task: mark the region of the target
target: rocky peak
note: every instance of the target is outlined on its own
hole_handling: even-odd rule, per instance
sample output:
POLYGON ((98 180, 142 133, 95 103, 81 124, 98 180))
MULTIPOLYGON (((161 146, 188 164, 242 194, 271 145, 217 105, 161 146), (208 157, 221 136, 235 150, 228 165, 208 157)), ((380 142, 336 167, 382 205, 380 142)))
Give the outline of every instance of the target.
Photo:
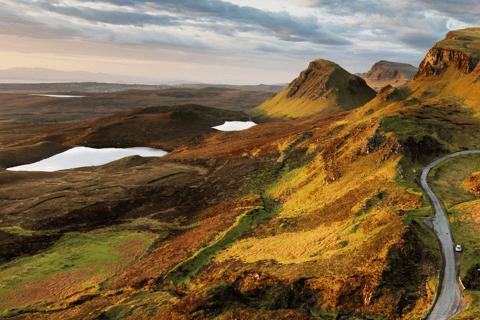
POLYGON ((414 78, 433 76, 440 74, 447 66, 452 65, 463 74, 468 74, 474 70, 480 61, 480 28, 470 28, 456 31, 451 31, 446 35, 446 39, 437 43, 427 54, 425 58, 421 63, 417 73, 414 78))
POLYGON ((321 99, 328 99, 331 94, 337 92, 341 92, 353 95, 360 91, 367 90, 371 90, 363 79, 349 73, 336 64, 327 60, 319 59, 310 63, 308 68, 301 72, 300 76, 290 83, 286 97, 289 98, 295 98, 306 97, 313 100, 321 99))
POLYGON ((331 113, 340 111, 351 110, 360 107, 375 98, 376 92, 366 84, 362 78, 351 74, 336 64, 330 61, 319 59, 310 63, 307 69, 301 72, 299 76, 289 84, 288 88, 276 95, 272 97, 251 112, 260 112, 272 117, 281 117, 296 118, 305 117, 320 113, 331 113))
POLYGON ((366 81, 369 86, 376 90, 378 90, 383 87, 387 85, 391 85, 397 88, 401 88, 409 84, 412 80, 418 69, 409 64, 381 60, 373 65, 369 72, 365 74, 362 78, 366 81))

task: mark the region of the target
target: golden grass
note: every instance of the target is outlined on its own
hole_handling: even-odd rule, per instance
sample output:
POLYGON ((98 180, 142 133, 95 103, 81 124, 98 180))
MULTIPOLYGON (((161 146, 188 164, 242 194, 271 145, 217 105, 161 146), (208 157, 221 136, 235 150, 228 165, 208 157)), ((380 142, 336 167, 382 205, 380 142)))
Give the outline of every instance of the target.
POLYGON ((478 224, 480 224, 480 200, 475 200, 477 201, 466 202, 456 205, 454 208, 460 211, 461 215, 462 213, 460 220, 464 222, 468 222, 478 224))
POLYGON ((376 234, 389 230, 394 229, 391 239, 383 244, 379 251, 371 254, 377 258, 385 258, 391 245, 398 243, 398 238, 403 232, 403 227, 399 226, 402 219, 394 214, 391 209, 386 208, 372 215, 359 224, 363 227, 352 234, 352 229, 356 225, 350 225, 353 221, 347 221, 343 223, 335 223, 329 226, 322 226, 313 230, 305 232, 285 233, 261 239, 255 238, 244 239, 225 251, 217 258, 218 263, 231 259, 239 260, 243 262, 250 263, 265 260, 274 260, 282 264, 297 264, 324 259, 330 259, 339 254, 346 254, 352 258, 361 252, 360 248, 376 234))
POLYGON ((468 108, 472 109, 476 112, 476 116, 479 117, 478 113, 480 112, 480 84, 477 80, 480 73, 480 65, 477 66, 474 71, 469 74, 464 75, 452 65, 446 68, 440 75, 420 78, 412 82, 408 87, 410 89, 414 92, 411 97, 411 98, 415 97, 424 100, 444 98, 454 102, 459 102, 468 108))
POLYGON ((328 137, 318 146, 320 153, 308 166, 291 171, 267 190, 269 196, 283 200, 283 211, 262 230, 258 230, 255 234, 238 242, 217 255, 216 262, 238 261, 251 264, 263 261, 274 261, 283 267, 268 271, 280 277, 298 277, 315 275, 316 280, 311 283, 312 289, 322 290, 333 306, 343 291, 352 290, 344 288, 352 277, 368 282, 365 297, 369 301, 380 282, 382 273, 387 264, 386 257, 392 246, 401 245, 405 227, 402 222, 404 218, 399 212, 421 207, 420 194, 410 192, 398 182, 393 181, 397 174, 397 167, 401 156, 393 153, 388 160, 382 160, 384 155, 391 153, 391 148, 396 142, 393 137, 389 137, 386 142, 371 154, 359 153, 366 139, 374 134, 379 122, 367 120, 337 125, 333 131, 337 133, 328 137), (342 173, 338 179, 326 184, 324 179, 330 175, 333 170, 342 173), (330 279, 339 286, 324 287, 325 279, 330 279), (370 207, 365 207, 371 200, 378 203, 370 207), (376 200, 380 193, 385 194, 385 198, 376 200))
POLYGON ((297 118, 309 116, 329 108, 335 103, 334 97, 332 96, 327 99, 320 99, 313 101, 307 98, 301 98, 289 99, 286 97, 288 89, 275 95, 272 99, 268 100, 255 109, 253 110, 259 110, 266 111, 269 116, 277 117, 281 118, 284 117, 297 118))
POLYGON ((102 283, 105 283, 114 276, 118 276, 130 265, 134 264, 158 236, 151 234, 139 234, 98 232, 94 231, 84 235, 68 235, 71 239, 64 242, 60 249, 47 251, 32 257, 25 257, 6 264, 0 275, 2 282, 0 289, 0 314, 6 315, 10 308, 24 308, 36 305, 41 308, 56 309, 64 308, 68 303, 90 294, 97 295, 102 292, 102 283), (81 237, 88 239, 84 244, 81 237), (84 259, 90 259, 88 264, 84 259))

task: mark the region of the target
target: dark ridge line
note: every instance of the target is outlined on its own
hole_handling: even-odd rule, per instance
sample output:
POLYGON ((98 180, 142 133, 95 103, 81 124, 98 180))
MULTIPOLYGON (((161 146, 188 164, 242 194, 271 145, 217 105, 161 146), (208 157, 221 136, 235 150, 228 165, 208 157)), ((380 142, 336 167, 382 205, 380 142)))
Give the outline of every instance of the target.
POLYGON ((63 198, 67 196, 65 195, 61 195, 63 196, 59 196, 47 199, 40 202, 25 210, 23 212, 27 211, 45 202, 56 199, 61 198, 63 198))
POLYGON ((159 181, 169 177, 185 173, 187 172, 178 172, 176 173, 175 173, 161 177, 153 180, 147 183, 147 184, 151 184, 159 181))

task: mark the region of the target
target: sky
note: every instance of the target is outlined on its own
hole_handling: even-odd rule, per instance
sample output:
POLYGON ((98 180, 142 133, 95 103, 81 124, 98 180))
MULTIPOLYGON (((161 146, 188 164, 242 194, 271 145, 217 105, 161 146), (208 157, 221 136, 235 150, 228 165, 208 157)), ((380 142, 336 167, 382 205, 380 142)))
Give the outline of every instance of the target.
POLYGON ((47 0, 0 0, 0 70, 16 67, 38 67, 66 71, 83 71, 149 78, 196 81, 206 83, 245 84, 266 84, 289 83, 315 59, 331 60, 352 73, 367 72, 376 61, 385 60, 412 64, 417 67, 430 48, 450 30, 479 26, 480 7, 477 0, 269 0, 47 0))

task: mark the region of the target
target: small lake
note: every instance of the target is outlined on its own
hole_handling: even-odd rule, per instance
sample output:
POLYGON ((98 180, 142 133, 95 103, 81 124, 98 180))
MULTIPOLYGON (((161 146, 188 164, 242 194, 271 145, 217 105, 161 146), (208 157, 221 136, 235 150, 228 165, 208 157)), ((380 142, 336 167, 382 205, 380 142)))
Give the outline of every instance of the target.
POLYGON ((144 157, 161 157, 169 153, 163 150, 143 147, 129 148, 109 148, 97 149, 85 147, 76 147, 64 152, 38 162, 26 165, 8 168, 7 170, 14 171, 40 171, 49 172, 76 168, 90 166, 96 166, 105 164, 128 156, 137 155, 144 157))
POLYGON ((256 123, 249 121, 245 122, 241 121, 227 121, 222 125, 221 126, 211 127, 220 131, 238 131, 245 130, 256 125, 256 123))
POLYGON ((67 95, 60 95, 44 94, 31 94, 29 95, 40 96, 49 97, 66 98, 81 98, 86 96, 67 95))

